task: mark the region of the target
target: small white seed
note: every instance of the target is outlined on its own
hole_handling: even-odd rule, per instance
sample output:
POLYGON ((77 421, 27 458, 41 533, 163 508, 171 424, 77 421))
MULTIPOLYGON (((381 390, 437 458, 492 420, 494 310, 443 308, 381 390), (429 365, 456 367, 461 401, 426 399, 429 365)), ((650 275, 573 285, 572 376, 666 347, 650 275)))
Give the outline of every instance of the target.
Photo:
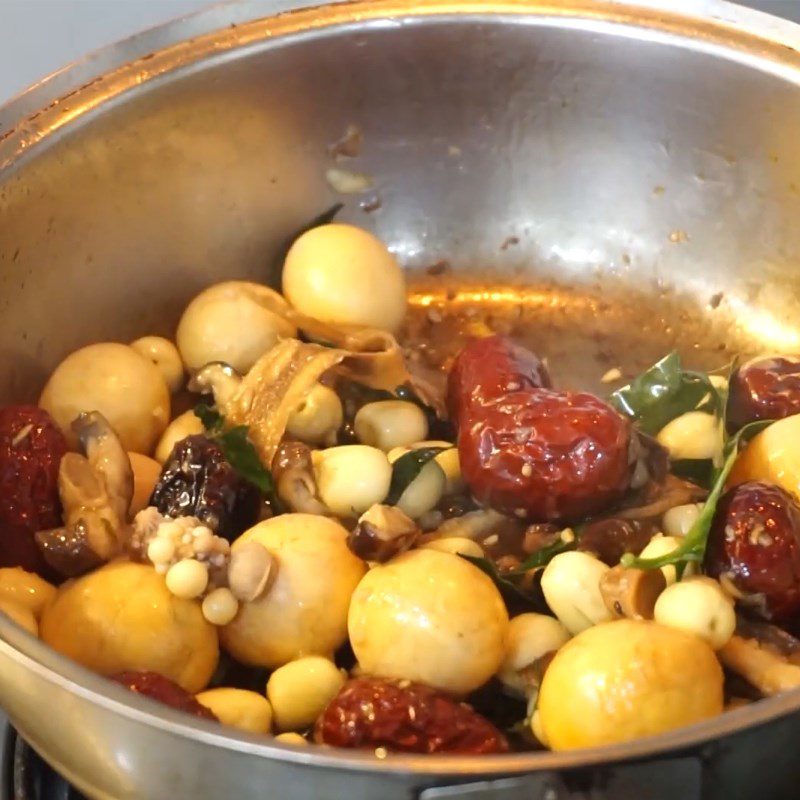
POLYGON ((458 449, 453 443, 443 440, 427 440, 413 443, 406 450, 415 450, 432 447, 446 448, 434 457, 434 461, 440 466, 446 476, 445 495, 455 494, 463 490, 465 486, 461 470, 458 449))
POLYGON ((659 597, 655 605, 654 618, 657 623, 694 634, 702 638, 715 650, 722 648, 730 639, 736 627, 736 617, 732 601, 717 582, 705 576, 698 576, 677 582, 666 589, 659 597))
POLYGON ((570 638, 569 631, 557 620, 550 616, 533 612, 528 612, 515 616, 510 620, 506 644, 506 654, 499 674, 508 671, 516 672, 529 666, 546 654, 560 649, 570 638))
POLYGON ((264 735, 270 733, 272 722, 272 709, 267 699, 255 691, 229 687, 219 687, 201 692, 195 696, 198 702, 212 711, 221 724, 249 733, 264 735))
POLYGON ((206 589, 208 582, 208 571, 206 566, 194 559, 183 559, 170 567, 166 574, 166 581, 167 587, 172 594, 183 599, 193 599, 199 597, 206 589))
POLYGON ((224 626, 231 622, 235 617, 238 611, 239 605, 238 601, 229 588, 221 587, 209 593, 204 599, 202 605, 202 613, 206 620, 212 624, 218 626, 224 626))
POLYGON ((454 517, 444 521, 436 531, 438 538, 455 537, 469 538, 474 540, 488 535, 506 522, 506 517, 495 511, 488 508, 469 512, 459 517, 454 517))
MULTIPOLYGON (((444 493, 446 482, 446 475, 435 459, 425 464, 417 475, 405 489, 397 502, 397 506, 412 519, 416 519, 436 507, 444 493)), ((391 465, 409 451, 402 447, 396 447, 388 453, 388 459, 391 465)))
POLYGON ((546 615, 531 612, 520 614, 510 620, 506 644, 505 656, 497 674, 501 682, 516 695, 526 696, 530 687, 520 673, 532 665, 546 654, 557 650, 569 640, 570 634, 558 620, 546 615))
POLYGON ((203 424, 193 411, 189 410, 172 420, 163 433, 155 450, 154 459, 162 464, 167 460, 176 444, 189 436, 201 434, 204 430, 203 424))

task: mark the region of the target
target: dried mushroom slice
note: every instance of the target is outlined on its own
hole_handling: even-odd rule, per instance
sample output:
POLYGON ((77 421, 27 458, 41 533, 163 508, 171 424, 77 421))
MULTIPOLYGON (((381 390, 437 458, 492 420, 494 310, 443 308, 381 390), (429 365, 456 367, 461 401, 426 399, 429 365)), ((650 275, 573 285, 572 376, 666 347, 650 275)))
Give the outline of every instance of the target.
POLYGON ((618 566, 608 570, 600 579, 600 588, 602 597, 607 609, 615 618, 623 618, 651 620, 654 616, 655 603, 661 593, 666 587, 666 580, 661 570, 643 570, 618 566))
POLYGON ((46 562, 63 576, 72 577, 82 574, 121 553, 127 534, 127 516, 133 492, 133 475, 130 460, 120 441, 108 422, 98 411, 80 414, 72 424, 84 454, 68 453, 62 458, 59 468, 58 485, 63 511, 64 527, 37 532, 36 541, 46 562))
POLYGON ((737 625, 737 632, 717 654, 723 665, 739 675, 765 695, 769 696, 800 687, 800 641, 778 628, 769 624, 740 619, 737 625))
POLYGON ((278 445, 272 464, 272 473, 275 480, 278 497, 292 512, 330 516, 331 512, 319 497, 311 459, 311 449, 301 442, 285 441, 278 445))
POLYGON ((410 548, 419 538, 421 531, 414 521, 397 507, 379 504, 375 504, 361 516, 356 527, 349 535, 348 545, 353 553, 364 560, 382 563, 410 548))

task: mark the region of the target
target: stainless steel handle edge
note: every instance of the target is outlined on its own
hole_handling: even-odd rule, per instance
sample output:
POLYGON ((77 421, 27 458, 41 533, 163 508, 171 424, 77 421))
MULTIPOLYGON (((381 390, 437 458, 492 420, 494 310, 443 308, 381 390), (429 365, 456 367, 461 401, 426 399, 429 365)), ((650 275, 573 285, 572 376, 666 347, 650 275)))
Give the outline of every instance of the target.
POLYGON ((504 778, 430 787, 421 791, 416 800, 450 800, 457 797, 466 800, 676 800, 701 800, 703 764, 699 758, 685 757, 590 768, 572 773, 539 772, 504 778))
POLYGON ((463 798, 471 800, 561 800, 568 797, 567 790, 559 776, 555 773, 542 772, 517 777, 503 778, 432 787, 422 790, 418 795, 418 800, 450 800, 454 798, 463 798))

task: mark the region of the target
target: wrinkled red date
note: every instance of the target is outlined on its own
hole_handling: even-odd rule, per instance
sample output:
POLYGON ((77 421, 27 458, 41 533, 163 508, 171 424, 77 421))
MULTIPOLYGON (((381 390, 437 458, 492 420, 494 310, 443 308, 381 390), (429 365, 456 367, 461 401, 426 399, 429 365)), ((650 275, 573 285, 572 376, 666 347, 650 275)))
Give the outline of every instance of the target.
POLYGON ((546 367, 536 355, 502 335, 470 341, 457 357, 448 379, 448 408, 459 429, 458 446, 464 478, 478 501, 503 512, 539 521, 569 522, 604 509, 621 498, 629 486, 631 475, 631 424, 600 399, 588 394, 553 391, 546 367))
POLYGON ((800 611, 800 507, 791 495, 775 485, 757 482, 748 482, 732 488, 721 498, 712 524, 705 556, 705 571, 714 577, 727 576, 738 589, 747 595, 761 595, 764 601, 754 604, 753 610, 770 620, 786 621, 797 616, 800 611))
POLYGON ((58 475, 60 462, 67 448, 64 436, 47 412, 37 407, 20 405, 0 408, 0 567, 18 566, 50 578, 53 572, 47 566, 34 539, 35 532, 61 525, 61 505, 58 492, 58 475))
POLYGON ((195 516, 220 536, 231 541, 256 522, 260 504, 258 491, 227 462, 220 445, 203 435, 191 435, 177 442, 166 460, 149 502, 163 514, 173 517, 195 516))
POLYGON ((217 718, 212 711, 197 701, 194 696, 185 690, 179 685, 159 673, 148 671, 125 671, 112 676, 112 680, 123 685, 131 691, 141 694, 176 709, 195 716, 216 721, 217 718))
POLYGON ((755 359, 741 366, 731 378, 727 417, 729 427, 734 431, 752 421, 766 419, 776 420, 800 413, 800 359, 796 357, 776 357, 755 359))
POLYGON ((470 707, 424 685, 373 678, 358 678, 347 682, 316 722, 314 738, 319 743, 348 748, 369 748, 384 747, 394 752, 484 754, 507 752, 508 744, 502 733, 470 707))
POLYGON ((535 388, 552 387, 551 378, 545 365, 535 354, 504 336, 496 335, 488 337, 470 340, 456 357, 449 374, 447 392, 448 410, 453 421, 458 423, 461 414, 474 407, 503 396, 510 392, 535 388))
POLYGON ((632 472, 631 455, 631 424, 600 399, 586 393, 567 393, 541 389, 511 393, 465 415, 459 429, 458 446, 463 476, 476 498, 496 510, 538 521, 566 522, 579 519, 607 508, 622 497, 629 486, 632 472))

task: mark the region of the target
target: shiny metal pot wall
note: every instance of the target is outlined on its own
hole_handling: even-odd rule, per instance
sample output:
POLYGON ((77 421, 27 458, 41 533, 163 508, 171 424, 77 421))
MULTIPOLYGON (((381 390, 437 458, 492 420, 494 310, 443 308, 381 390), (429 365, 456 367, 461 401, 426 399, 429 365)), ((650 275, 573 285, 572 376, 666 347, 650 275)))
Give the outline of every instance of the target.
MULTIPOLYGON (((275 278, 274 261, 289 233, 339 199, 347 203, 343 217, 375 228, 411 267, 447 258, 462 283, 493 281, 485 300, 519 299, 538 308, 542 337, 558 330, 558 359, 576 369, 601 353, 631 367, 678 344, 699 362, 720 363, 731 350, 800 350, 800 148, 800 65, 798 28, 719 2, 625 5, 612 2, 363 1, 307 10, 292 2, 224 6, 132 39, 59 74, 0 110, 0 400, 34 398, 46 374, 65 353, 90 341, 172 331, 182 304, 205 284, 227 277, 275 278), (334 165, 370 176, 373 186, 364 196, 338 196, 325 176, 334 165), (352 123, 362 128, 365 143, 360 157, 336 165, 328 149, 352 123), (370 215, 359 208, 361 199, 381 208, 370 215)), ((131 696, 59 657, 0 617, 0 702, 33 745, 88 794, 104 798, 304 798, 523 797, 746 797, 754 785, 766 797, 792 796, 799 778, 790 742, 800 733, 800 694, 788 694, 666 736, 592 752, 447 759, 296 750, 226 733, 131 696), (455 795, 443 785, 466 783, 455 795)), ((442 289, 428 278, 419 301, 442 289)))

